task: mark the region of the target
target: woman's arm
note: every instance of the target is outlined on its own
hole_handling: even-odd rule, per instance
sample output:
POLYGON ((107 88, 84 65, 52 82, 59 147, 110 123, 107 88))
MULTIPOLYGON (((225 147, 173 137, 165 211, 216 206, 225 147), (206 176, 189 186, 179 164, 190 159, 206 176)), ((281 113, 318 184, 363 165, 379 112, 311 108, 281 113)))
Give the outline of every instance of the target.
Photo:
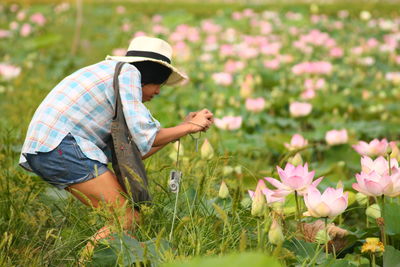
POLYGON ((191 116, 190 113, 185 121, 185 122, 177 126, 168 128, 161 128, 157 134, 153 143, 153 147, 156 147, 168 144, 170 142, 178 139, 190 133, 193 133, 205 130, 207 130, 209 126, 213 123, 213 115, 209 110, 204 109, 198 112, 191 116), (192 117, 189 121, 188 117, 192 117))
POLYGON ((160 150, 166 146, 167 145, 161 145, 163 146, 152 147, 148 153, 143 156, 142 155, 142 160, 143 160, 149 157, 160 150))
POLYGON ((155 139, 153 143, 153 147, 156 147, 163 146, 184 136, 192 132, 192 128, 190 124, 186 123, 174 127, 166 128, 161 128, 159 132, 157 134, 155 139))
POLYGON ((182 124, 174 127, 168 128, 161 128, 159 132, 158 132, 154 141, 152 147, 148 153, 141 157, 143 158, 141 159, 145 159, 152 155, 163 148, 169 143, 178 139, 183 136, 191 132, 191 127, 188 123, 184 123, 182 124))

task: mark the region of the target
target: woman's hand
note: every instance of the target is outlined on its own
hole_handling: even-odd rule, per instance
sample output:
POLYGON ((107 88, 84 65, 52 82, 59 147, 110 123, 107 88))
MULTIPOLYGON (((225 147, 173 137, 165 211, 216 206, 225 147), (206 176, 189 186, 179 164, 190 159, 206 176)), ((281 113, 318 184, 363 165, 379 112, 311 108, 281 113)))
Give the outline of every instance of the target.
POLYGON ((186 135, 191 133, 195 133, 201 131, 206 131, 214 122, 213 114, 207 109, 203 109, 203 110, 195 112, 189 113, 186 117, 183 123, 174 127, 166 128, 161 128, 157 134, 155 138, 152 146, 155 147, 162 146, 168 143, 176 140, 186 135))
POLYGON ((185 122, 190 124, 190 133, 195 133, 201 131, 207 131, 209 127, 213 124, 214 120, 213 115, 214 114, 209 111, 209 110, 205 109, 196 112, 192 112, 185 118, 185 122))
POLYGON ((197 111, 195 112, 190 112, 185 118, 182 123, 183 124, 187 123, 193 119, 194 117, 198 112, 197 111))

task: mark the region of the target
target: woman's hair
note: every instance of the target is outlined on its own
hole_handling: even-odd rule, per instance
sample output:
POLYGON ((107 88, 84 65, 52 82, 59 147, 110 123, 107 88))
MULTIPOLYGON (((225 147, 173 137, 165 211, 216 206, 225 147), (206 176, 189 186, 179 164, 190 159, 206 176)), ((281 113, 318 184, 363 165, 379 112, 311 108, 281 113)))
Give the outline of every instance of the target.
POLYGON ((161 64, 151 61, 143 61, 139 62, 135 62, 129 63, 133 65, 140 71, 141 75, 141 82, 143 85, 150 84, 162 84, 167 81, 167 80, 172 72, 173 71, 169 68, 161 64))

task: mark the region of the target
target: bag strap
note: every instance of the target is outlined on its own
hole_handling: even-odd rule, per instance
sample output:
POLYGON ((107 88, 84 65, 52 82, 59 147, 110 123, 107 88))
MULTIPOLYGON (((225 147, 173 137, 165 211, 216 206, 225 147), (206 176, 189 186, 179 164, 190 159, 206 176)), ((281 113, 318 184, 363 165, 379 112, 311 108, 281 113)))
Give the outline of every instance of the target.
POLYGON ((118 62, 116 65, 113 80, 113 84, 115 99, 115 108, 114 113, 113 120, 115 120, 119 114, 118 111, 119 110, 121 109, 122 110, 120 94, 119 87, 119 82, 118 77, 121 71, 122 67, 125 63, 126 62, 118 62))

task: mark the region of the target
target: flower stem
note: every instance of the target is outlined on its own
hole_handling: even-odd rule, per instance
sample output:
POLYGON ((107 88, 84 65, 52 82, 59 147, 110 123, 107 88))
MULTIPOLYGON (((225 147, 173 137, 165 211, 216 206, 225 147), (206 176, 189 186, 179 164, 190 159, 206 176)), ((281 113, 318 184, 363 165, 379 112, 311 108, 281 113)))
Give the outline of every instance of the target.
POLYGON ((257 219, 257 232, 258 244, 258 248, 262 247, 261 246, 261 228, 260 221, 261 220, 257 219))
POLYGON ((372 253, 372 267, 376 267, 375 257, 375 253, 372 253))
POLYGON ((295 196, 296 208, 296 215, 298 222, 299 224, 300 222, 300 210, 298 198, 298 194, 296 190, 295 192, 295 196))
POLYGON ((327 224, 328 217, 324 217, 325 227, 325 250, 326 258, 328 258, 328 240, 329 242, 328 237, 328 222, 327 224))
MULTIPOLYGON (((366 217, 366 227, 369 228, 369 219, 367 214, 366 217)), ((367 204, 367 210, 369 206, 369 198, 367 195, 367 202, 366 206, 367 204)))
MULTIPOLYGON (((383 221, 383 222, 381 226, 380 225, 381 231, 382 241, 385 247, 386 247, 386 240, 385 225, 384 218, 383 221)), ((386 217, 385 216, 385 197, 383 194, 381 197, 381 214, 382 218, 386 217)))

